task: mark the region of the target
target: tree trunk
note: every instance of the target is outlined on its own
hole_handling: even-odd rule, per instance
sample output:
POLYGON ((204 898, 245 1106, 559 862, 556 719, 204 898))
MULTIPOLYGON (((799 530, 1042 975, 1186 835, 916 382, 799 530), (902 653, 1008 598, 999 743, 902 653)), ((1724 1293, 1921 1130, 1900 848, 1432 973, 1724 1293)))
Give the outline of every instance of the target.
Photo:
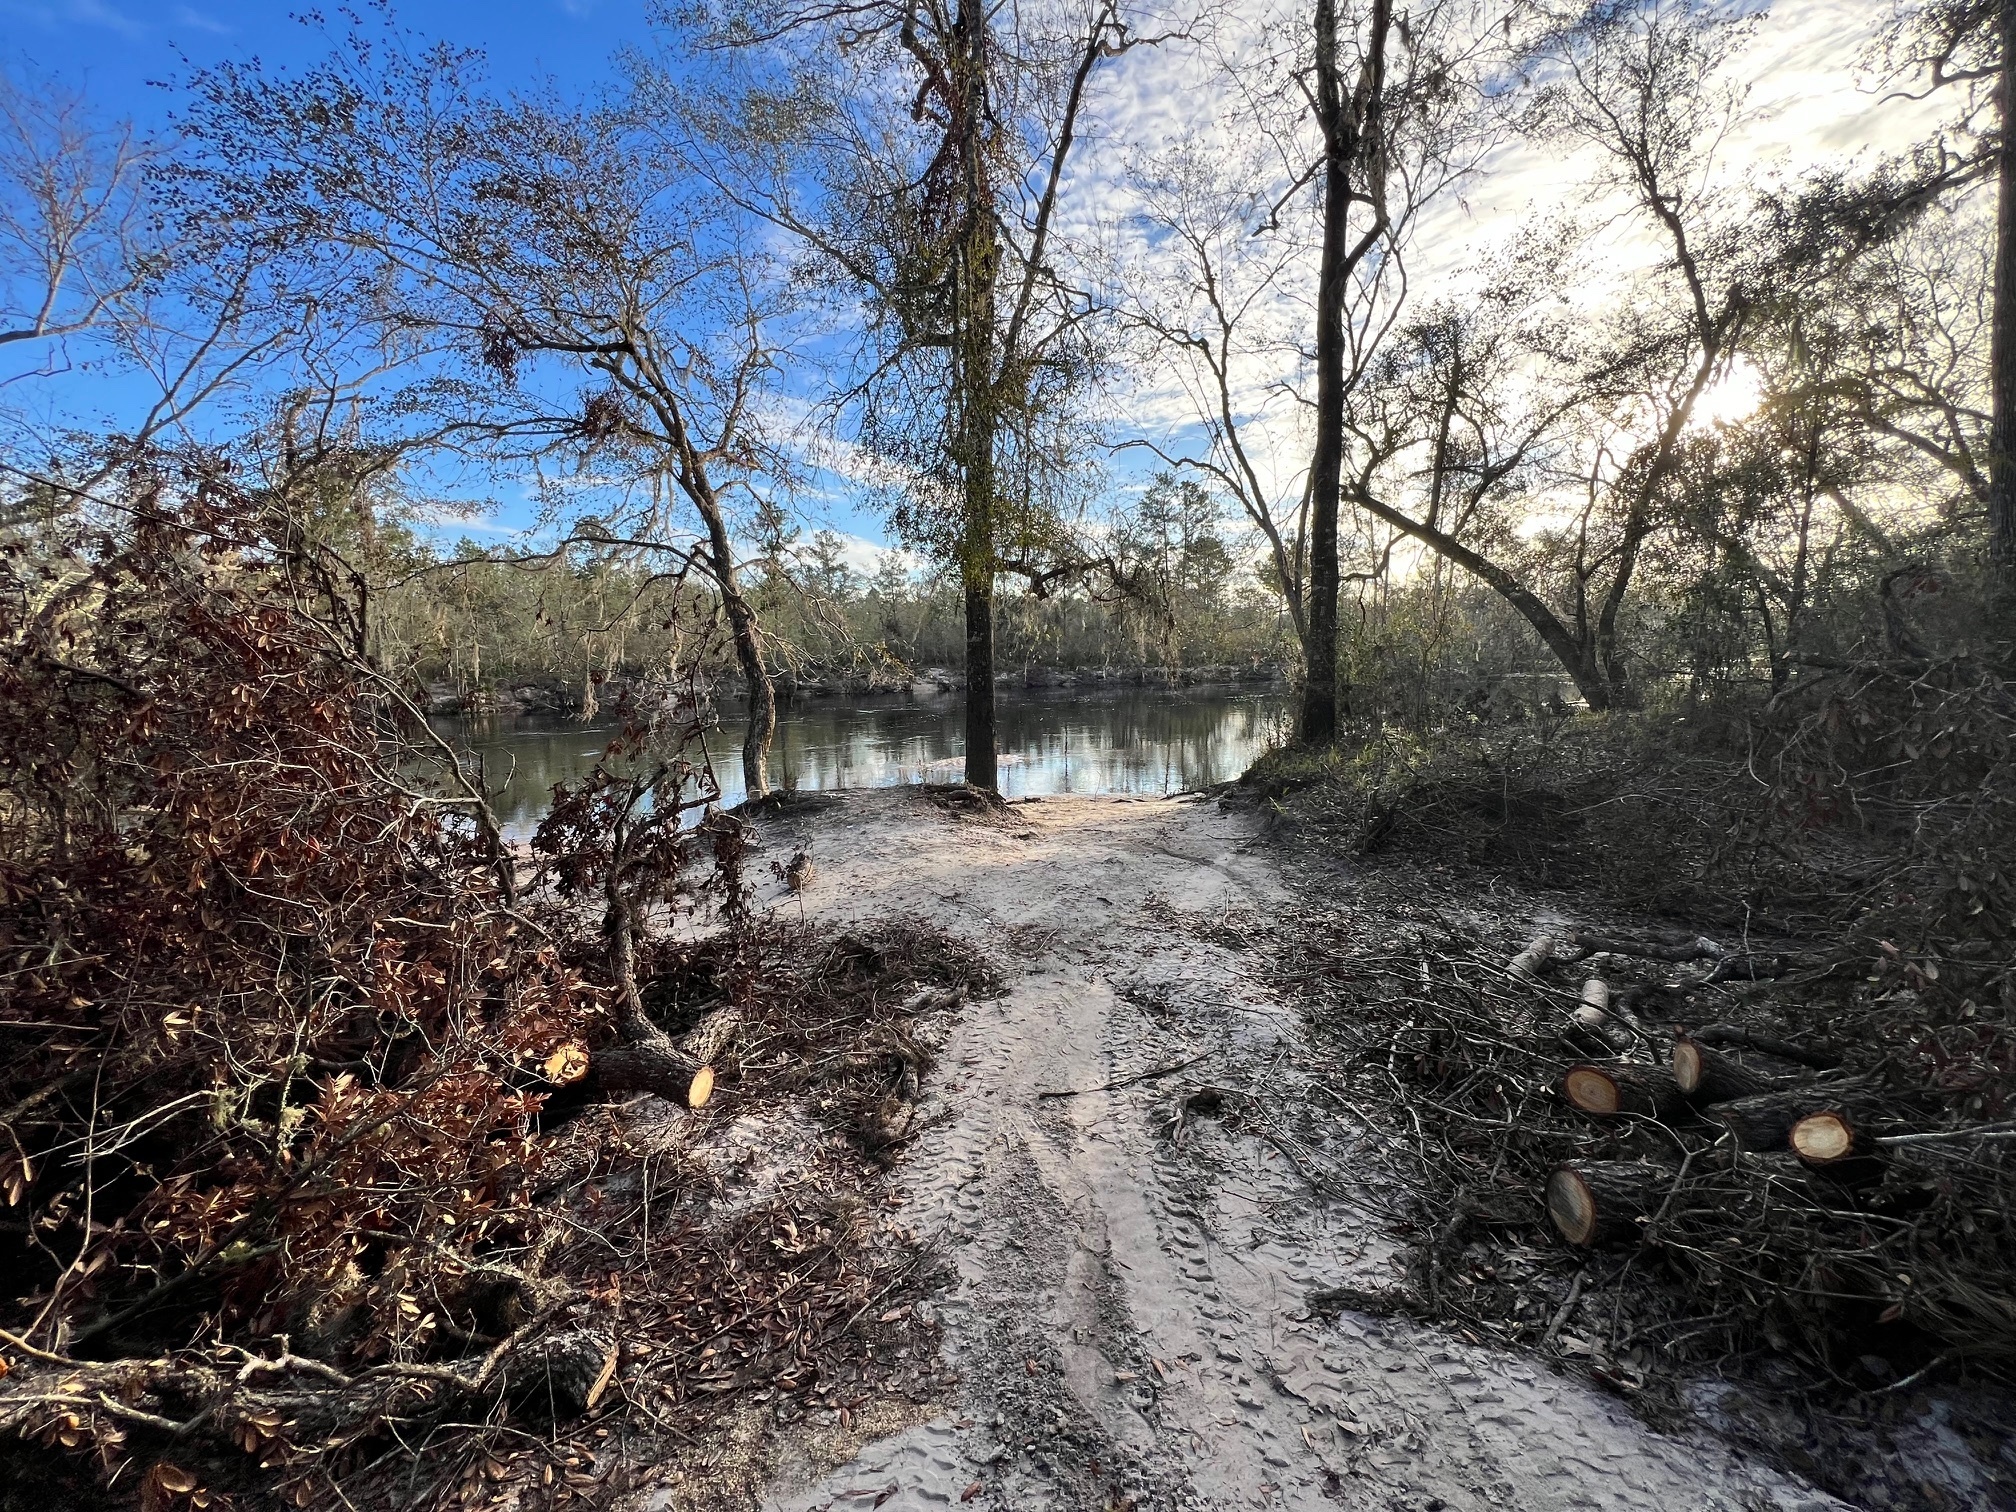
POLYGON ((1840 1082, 1809 1084, 1752 1094, 1706 1109, 1706 1116, 1728 1128, 1739 1149, 1756 1152, 1790 1150, 1790 1134, 1795 1124, 1813 1113, 1846 1111, 1858 1117, 1887 1107, 1889 1100, 1866 1086, 1840 1082))
POLYGON ((1644 1065, 1597 1065, 1584 1063, 1572 1067, 1564 1074, 1560 1087, 1563 1098, 1580 1111, 1599 1117, 1634 1115, 1651 1117, 1665 1123, 1684 1114, 1688 1104, 1671 1073, 1662 1068, 1644 1065))
POLYGON ((745 799, 756 800, 768 794, 767 756, 774 735, 776 714, 775 693, 765 665, 757 616, 741 593, 730 534, 710 484, 698 473, 697 462, 689 459, 686 490, 701 515, 708 536, 708 571, 721 595, 724 613, 728 621, 738 664, 747 685, 746 712, 748 724, 742 752, 745 799))
POLYGON ((1613 692, 1583 640, 1506 569, 1435 528, 1364 492, 1355 501, 1385 523, 1405 532, 1495 590, 1529 623, 1574 683, 1592 712, 1610 709, 1613 692))
POLYGON ((1998 156, 1997 241, 1993 283, 1994 303, 1991 343, 1991 422, 1988 496, 1989 550, 1998 614, 2016 617, 2016 132, 2010 128, 2016 113, 2016 0, 2000 0, 1998 11, 2000 54, 1999 112, 2003 131, 1998 156))
POLYGON ((1610 1245, 1638 1238, 1644 1232, 1640 1219, 1650 1216, 1661 1205, 1675 1178, 1672 1169, 1644 1162, 1578 1162, 1557 1167, 1548 1180, 1545 1197, 1549 1217, 1566 1241, 1579 1246, 1610 1245))
POLYGON ((997 326, 997 299, 1001 249, 987 155, 989 32, 986 9, 974 0, 964 0, 955 22, 956 115, 952 127, 960 160, 964 219, 956 271, 957 328, 954 356, 955 445, 963 482, 960 568, 966 621, 965 779, 971 786, 992 792, 998 789, 993 607, 996 551, 997 326))
POLYGON ((998 740, 995 691, 992 572, 962 572, 966 621, 965 780, 969 785, 989 791, 998 791, 998 740))
POLYGON ((1323 235, 1315 320, 1316 432, 1311 468, 1309 577, 1306 604, 1305 678, 1296 734, 1303 743, 1320 746, 1335 742, 1339 712, 1338 661, 1338 524, 1344 436, 1344 307, 1347 291, 1350 192, 1349 169, 1354 143, 1341 74, 1340 43, 1336 0, 1316 0, 1314 23, 1318 119, 1324 142, 1323 235))
POLYGON ((767 756, 774 737, 776 718, 775 690, 765 668, 754 613, 737 593, 729 603, 729 615, 738 663, 743 673, 747 687, 745 710, 747 725, 742 751, 745 799, 758 799, 769 794, 767 756))

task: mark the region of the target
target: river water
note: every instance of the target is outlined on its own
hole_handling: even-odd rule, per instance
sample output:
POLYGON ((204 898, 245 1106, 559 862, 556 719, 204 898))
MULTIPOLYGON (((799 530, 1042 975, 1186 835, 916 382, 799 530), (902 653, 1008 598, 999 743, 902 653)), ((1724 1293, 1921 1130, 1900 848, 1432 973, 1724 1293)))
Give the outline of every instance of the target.
MULTIPOLYGON (((1192 789, 1236 777, 1285 732, 1289 706, 1286 691, 1224 688, 1003 690, 999 699, 1000 786, 1004 796, 1124 794, 1159 795, 1192 789)), ((770 767, 773 784, 786 790, 812 791, 960 780, 963 762, 963 708, 957 696, 889 695, 807 700, 781 711, 770 767)), ((544 812, 553 786, 582 773, 599 755, 612 727, 531 715, 480 720, 437 719, 437 728, 481 761, 490 783, 505 783, 495 806, 508 834, 526 837, 544 812)), ((739 757, 742 725, 733 721, 708 734, 706 743, 728 805, 744 797, 739 757)))

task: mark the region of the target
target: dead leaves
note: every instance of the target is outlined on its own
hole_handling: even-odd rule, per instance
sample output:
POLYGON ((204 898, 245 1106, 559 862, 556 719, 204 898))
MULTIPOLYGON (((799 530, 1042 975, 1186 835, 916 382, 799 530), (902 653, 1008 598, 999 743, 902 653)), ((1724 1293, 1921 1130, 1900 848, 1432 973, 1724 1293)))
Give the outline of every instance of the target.
POLYGON ((545 1058, 541 1066, 547 1079, 560 1086, 570 1085, 583 1079, 590 1069, 590 1055, 586 1046, 576 1041, 570 1041, 560 1045, 545 1058))
POLYGON ((141 1506, 144 1512, 166 1512, 180 1508, 207 1508, 213 1505, 215 1498, 194 1473, 164 1460, 155 1462, 141 1479, 141 1506))

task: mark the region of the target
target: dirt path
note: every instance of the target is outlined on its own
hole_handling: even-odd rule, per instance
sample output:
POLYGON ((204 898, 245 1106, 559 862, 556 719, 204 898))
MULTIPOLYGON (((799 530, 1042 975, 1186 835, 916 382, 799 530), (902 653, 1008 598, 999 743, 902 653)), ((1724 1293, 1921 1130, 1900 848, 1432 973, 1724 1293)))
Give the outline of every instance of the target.
POLYGON ((1740 1459, 1716 1441, 1658 1436, 1612 1399, 1534 1362, 1398 1319, 1311 1315, 1307 1295, 1325 1286, 1391 1287, 1395 1240, 1348 1191, 1319 1200, 1296 1164, 1350 1171, 1351 1145, 1314 1145, 1316 1126, 1234 1134, 1201 1103, 1172 1138, 1177 1108, 1197 1090, 1267 1088, 1271 1107, 1314 1098, 1296 1015, 1265 993, 1237 947, 1204 938, 1197 918, 1279 897, 1283 884, 1245 820, 1197 802, 1055 799, 1013 807, 1005 821, 955 820, 910 789, 856 795, 817 815, 768 822, 765 854, 781 859, 803 843, 818 867, 801 907, 825 921, 913 914, 986 944, 1011 971, 1009 993, 964 1009, 931 1083, 928 1126, 898 1174, 911 1226, 932 1238, 959 1278, 936 1308, 961 1385, 944 1416, 878 1443, 818 1480, 786 1474, 764 1503, 779 1512, 878 1506, 886 1512, 961 1505, 1017 1509, 1336 1507, 1391 1509, 1824 1509, 1845 1505, 1740 1459), (1183 1069, 1109 1090, 1086 1090, 1180 1064, 1183 1069))

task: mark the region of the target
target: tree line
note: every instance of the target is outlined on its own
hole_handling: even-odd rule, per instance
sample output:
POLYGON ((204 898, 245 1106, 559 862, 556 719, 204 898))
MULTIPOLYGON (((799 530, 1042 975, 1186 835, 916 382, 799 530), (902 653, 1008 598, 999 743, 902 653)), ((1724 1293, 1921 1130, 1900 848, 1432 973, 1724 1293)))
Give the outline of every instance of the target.
POLYGON ((1873 612, 1894 643, 1933 591, 1966 598, 1976 639, 2005 631, 2016 559, 2010 392, 2016 361, 2006 15, 1986 0, 1924 0, 1869 38, 1864 75, 1888 93, 1873 112, 1935 124, 1876 162, 1754 179, 1738 155, 1760 16, 1668 0, 1583 6, 1367 0, 1195 7, 723 4, 654 12, 649 37, 600 94, 500 87, 474 51, 416 37, 376 11, 299 70, 228 61, 180 80, 172 129, 147 139, 45 86, 7 85, 5 344, 28 357, 8 385, 9 528, 114 506, 137 457, 175 446, 212 452, 344 552, 374 588, 380 650, 415 671, 540 655, 584 678, 634 653, 720 656, 746 691, 748 792, 764 793, 779 674, 864 655, 964 669, 969 781, 994 785, 993 690, 1001 660, 1104 636, 1143 661, 1253 660, 1284 645, 1299 668, 1299 738, 1316 745, 1407 700, 1402 665, 1552 665, 1594 711, 1630 707, 1681 681, 1730 676, 1778 686, 1802 659, 1839 653, 1873 612), (916 575, 856 584, 817 535, 780 551, 807 499, 837 478, 879 509, 916 575), (1527 154, 1567 164, 1577 194, 1452 262, 1448 228, 1527 154), (408 528, 474 489, 524 491, 542 528, 537 547, 433 553, 408 528), (74 395, 83 365, 122 375, 117 423, 78 424, 74 395), (1124 105, 1151 64, 1191 108, 1143 128, 1124 105), (706 603, 701 645, 650 607, 672 591, 706 603), (1110 503, 1143 454, 1165 473, 1117 513, 1110 503))

